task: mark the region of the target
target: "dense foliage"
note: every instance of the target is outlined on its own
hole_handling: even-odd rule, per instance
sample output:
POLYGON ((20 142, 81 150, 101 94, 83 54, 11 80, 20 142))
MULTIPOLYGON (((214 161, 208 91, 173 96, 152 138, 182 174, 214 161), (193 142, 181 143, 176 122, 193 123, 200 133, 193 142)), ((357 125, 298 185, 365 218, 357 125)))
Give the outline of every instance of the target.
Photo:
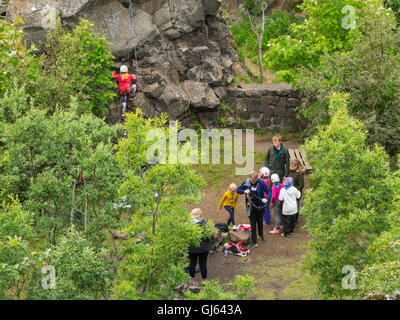
MULTIPOLYGON (((7 83, 10 91, 15 90, 12 86, 14 81, 20 86, 25 86, 26 92, 36 107, 52 112, 59 108, 67 108, 70 103, 71 96, 75 97, 79 106, 79 111, 92 111, 98 115, 104 115, 108 105, 116 95, 115 90, 111 90, 115 85, 110 76, 110 69, 113 65, 113 56, 107 48, 108 43, 104 38, 94 37, 93 24, 82 19, 78 26, 71 32, 58 21, 56 28, 48 30, 46 42, 42 47, 43 52, 35 56, 29 56, 31 60, 29 65, 14 73, 7 83)), ((20 34, 20 30, 15 32, 20 34)))
MULTIPOLYGON (((202 229, 190 222, 186 204, 200 199, 201 178, 182 161, 175 164, 150 163, 145 153, 155 140, 146 136, 153 128, 169 134, 167 117, 147 119, 139 111, 129 117, 125 127, 119 124, 111 126, 95 115, 104 114, 105 108, 112 97, 109 67, 114 64, 104 38, 95 38, 92 23, 83 20, 73 31, 69 31, 59 23, 54 30, 50 30, 42 54, 34 55, 23 46, 21 29, 14 23, 1 23, 3 35, 1 61, 2 71, 0 103, 0 219, 0 298, 22 299, 107 299, 111 296, 124 299, 171 298, 176 294, 173 289, 179 284, 184 284, 189 276, 185 271, 188 245, 197 243, 204 234, 202 229), (112 239, 111 231, 123 227, 128 236, 126 241, 112 239), (124 130, 127 136, 116 143, 124 130)), ((190 145, 179 146, 179 159, 190 150, 190 145)), ((211 236, 211 229, 208 225, 206 235, 211 236)))
MULTIPOLYGON (((120 249, 125 258, 119 266, 118 278, 118 284, 115 289, 115 298, 122 299, 171 299, 177 294, 173 290, 178 285, 186 282, 190 276, 183 270, 188 263, 187 254, 187 248, 190 243, 198 243, 202 236, 202 229, 197 225, 189 223, 189 213, 185 208, 185 204, 200 201, 199 191, 202 185, 202 179, 192 170, 188 164, 168 164, 173 157, 172 149, 168 147, 169 153, 165 154, 165 150, 159 150, 158 156, 159 162, 146 167, 149 163, 149 157, 147 153, 151 146, 158 142, 164 141, 169 145, 170 128, 165 128, 167 121, 166 117, 145 120, 141 111, 128 115, 126 126, 128 133, 128 138, 120 140, 118 155, 126 171, 126 180, 121 186, 121 194, 125 195, 128 202, 132 204, 135 210, 125 231, 130 236, 120 249), (165 163, 161 160, 165 156, 165 163)), ((211 237, 211 228, 207 232, 211 237)), ((184 151, 178 151, 179 155, 184 151)))
POLYGON ((398 85, 400 81, 400 52, 399 43, 400 31, 396 26, 395 19, 391 11, 383 8, 367 7, 360 11, 362 18, 357 21, 357 29, 353 31, 354 39, 350 50, 332 55, 326 54, 321 58, 321 64, 316 67, 302 68, 298 79, 297 86, 302 92, 302 114, 310 121, 309 132, 311 134, 318 124, 329 122, 328 99, 330 92, 345 92, 350 94, 349 109, 353 115, 362 120, 369 133, 369 144, 378 143, 384 146, 388 153, 393 156, 400 152, 400 91, 398 85))
POLYGON ((317 133, 304 146, 314 171, 311 177, 312 187, 307 190, 303 212, 307 220, 305 226, 312 238, 310 245, 311 249, 305 261, 306 267, 313 273, 319 275, 318 290, 323 297, 330 297, 341 298, 354 296, 357 290, 350 290, 342 285, 343 276, 342 270, 346 265, 359 272, 371 262, 367 258, 368 247, 374 243, 382 233, 390 229, 390 215, 393 211, 392 202, 395 194, 398 190, 398 181, 390 174, 389 163, 389 158, 382 148, 377 146, 371 147, 366 146, 366 134, 360 122, 349 116, 346 109, 348 97, 344 95, 332 94, 329 109, 331 120, 327 126, 319 127, 317 133))

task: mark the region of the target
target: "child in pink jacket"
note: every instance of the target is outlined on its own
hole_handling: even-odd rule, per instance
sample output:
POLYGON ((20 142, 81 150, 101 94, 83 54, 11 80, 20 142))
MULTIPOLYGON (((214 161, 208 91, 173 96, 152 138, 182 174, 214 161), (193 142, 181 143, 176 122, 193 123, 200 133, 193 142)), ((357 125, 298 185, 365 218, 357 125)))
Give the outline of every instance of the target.
POLYGON ((278 174, 272 174, 271 177, 271 181, 273 185, 271 188, 272 194, 271 203, 274 209, 275 225, 274 229, 269 233, 274 234, 279 234, 280 230, 283 226, 282 207, 282 206, 279 200, 279 195, 281 190, 284 186, 285 185, 279 183, 280 181, 278 174))

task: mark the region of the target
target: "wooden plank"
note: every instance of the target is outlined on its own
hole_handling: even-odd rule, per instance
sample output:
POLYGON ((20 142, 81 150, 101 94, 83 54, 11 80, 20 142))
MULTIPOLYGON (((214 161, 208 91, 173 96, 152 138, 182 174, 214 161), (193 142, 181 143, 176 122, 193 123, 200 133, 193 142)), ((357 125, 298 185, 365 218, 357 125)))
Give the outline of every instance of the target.
POLYGON ((296 157, 293 149, 288 149, 290 157, 290 160, 297 158, 296 157))
POLYGON ((312 171, 312 167, 311 166, 307 160, 304 150, 300 150, 300 153, 303 159, 307 173, 311 172, 312 171))
POLYGON ((296 157, 300 162, 300 164, 304 167, 306 167, 301 155, 299 151, 300 150, 295 149, 295 151, 294 149, 296 157))

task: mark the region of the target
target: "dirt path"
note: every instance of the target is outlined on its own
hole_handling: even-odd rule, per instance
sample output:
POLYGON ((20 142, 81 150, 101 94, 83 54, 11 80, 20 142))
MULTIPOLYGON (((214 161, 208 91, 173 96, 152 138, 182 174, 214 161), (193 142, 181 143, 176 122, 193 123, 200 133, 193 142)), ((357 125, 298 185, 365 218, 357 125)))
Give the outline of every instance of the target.
MULTIPOLYGON (((300 268, 309 239, 307 232, 302 229, 304 218, 300 215, 299 222, 292 237, 288 239, 268 232, 273 229, 273 217, 271 225, 264 224, 264 232, 265 244, 258 243, 258 247, 252 250, 248 257, 242 258, 230 254, 225 258, 222 252, 215 252, 209 254, 208 268, 209 278, 218 280, 222 283, 227 283, 233 280, 236 275, 250 274, 254 276, 257 290, 254 299, 312 299, 315 280, 303 271, 300 268)), ((236 176, 232 166, 220 165, 221 169, 217 168, 209 172, 212 178, 214 172, 222 171, 225 176, 219 180, 215 174, 215 179, 210 179, 210 184, 203 190, 205 197, 201 203, 189 208, 200 207, 206 217, 214 223, 227 221, 228 215, 225 209, 218 210, 219 201, 231 182, 235 182, 238 187, 247 176, 236 176)), ((255 168, 258 169, 263 166, 263 158, 268 147, 272 144, 270 135, 260 136, 256 135, 254 148, 255 154, 255 168)), ((236 224, 250 224, 245 212, 244 196, 242 194, 239 198, 239 204, 235 216, 236 224)), ((291 148, 298 148, 301 144, 300 140, 283 141, 284 146, 291 148)), ((306 174, 305 179, 306 187, 308 184, 308 177, 306 174)), ((201 280, 200 274, 196 274, 196 279, 201 280)))

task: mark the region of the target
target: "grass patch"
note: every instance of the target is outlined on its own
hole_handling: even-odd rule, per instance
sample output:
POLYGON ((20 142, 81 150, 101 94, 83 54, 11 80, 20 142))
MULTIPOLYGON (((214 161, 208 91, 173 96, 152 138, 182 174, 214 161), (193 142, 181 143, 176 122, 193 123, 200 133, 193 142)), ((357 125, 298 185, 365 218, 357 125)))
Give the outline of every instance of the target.
POLYGON ((283 292, 285 296, 289 299, 294 300, 309 300, 314 299, 315 295, 314 294, 317 284, 317 279, 307 274, 302 276, 303 277, 292 282, 285 288, 283 292))

